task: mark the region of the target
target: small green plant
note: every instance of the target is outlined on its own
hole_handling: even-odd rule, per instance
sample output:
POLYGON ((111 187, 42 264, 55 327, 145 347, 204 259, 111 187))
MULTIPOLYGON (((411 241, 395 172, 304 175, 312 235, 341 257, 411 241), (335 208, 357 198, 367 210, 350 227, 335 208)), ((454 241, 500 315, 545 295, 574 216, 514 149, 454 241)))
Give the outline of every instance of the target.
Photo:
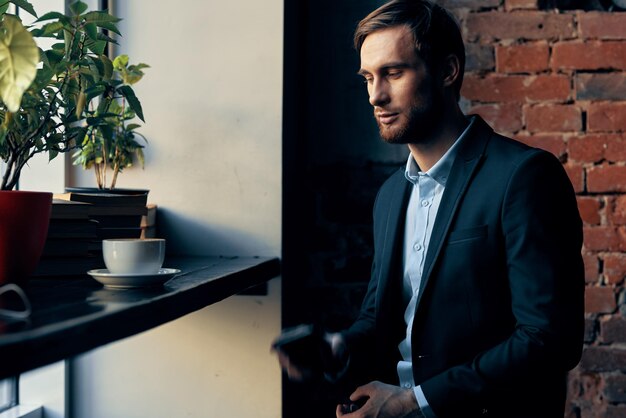
MULTIPOLYGON (((105 53, 109 43, 117 43, 108 34, 120 34, 116 24, 120 20, 104 11, 89 11, 87 5, 79 0, 69 3, 70 13, 50 12, 38 17, 32 5, 26 0, 0 0, 0 157, 5 163, 0 189, 11 190, 17 185, 22 170, 30 159, 38 153, 47 153, 50 160, 58 155, 80 147, 85 137, 95 132, 115 131, 117 124, 112 111, 101 111, 102 106, 108 106, 123 96, 122 114, 129 116, 126 110, 130 110, 143 120, 141 105, 129 83, 114 81, 114 73, 128 74, 131 80, 135 71, 141 72, 142 66, 127 66, 118 61, 118 70, 105 53), (34 26, 24 26, 19 16, 8 13, 10 3, 38 18, 34 26), (55 43, 46 50, 37 47, 36 39, 53 39, 55 43)), ((136 127, 128 123, 121 132, 133 132, 136 127)), ((129 163, 119 159, 120 167, 129 163)))
POLYGON ((80 165, 85 169, 94 169, 98 188, 107 189, 107 177, 108 169, 112 170, 112 178, 108 189, 115 189, 118 175, 124 168, 132 166, 135 158, 144 166, 143 144, 135 140, 137 136, 141 137, 144 143, 148 143, 143 135, 136 131, 141 125, 132 122, 138 117, 144 121, 141 105, 130 88, 144 76, 143 69, 150 67, 145 64, 129 65, 129 57, 125 55, 120 55, 113 60, 113 75, 101 84, 103 97, 96 109, 87 109, 90 125, 80 148, 74 155, 74 164, 80 165))

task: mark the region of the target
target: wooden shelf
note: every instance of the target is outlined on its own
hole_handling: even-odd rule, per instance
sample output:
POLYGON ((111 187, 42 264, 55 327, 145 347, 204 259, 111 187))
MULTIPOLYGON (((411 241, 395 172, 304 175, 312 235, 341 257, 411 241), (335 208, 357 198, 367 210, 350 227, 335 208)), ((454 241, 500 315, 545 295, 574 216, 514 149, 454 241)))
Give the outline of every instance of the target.
POLYGON ((112 342, 137 334, 178 318, 248 289, 253 286, 265 283, 280 274, 280 264, 278 258, 244 257, 187 257, 166 260, 164 267, 181 269, 182 273, 160 287, 140 289, 112 290, 106 288, 88 276, 79 278, 31 279, 23 287, 32 305, 33 313, 27 321, 0 318, 0 379, 14 375, 77 355, 112 342))

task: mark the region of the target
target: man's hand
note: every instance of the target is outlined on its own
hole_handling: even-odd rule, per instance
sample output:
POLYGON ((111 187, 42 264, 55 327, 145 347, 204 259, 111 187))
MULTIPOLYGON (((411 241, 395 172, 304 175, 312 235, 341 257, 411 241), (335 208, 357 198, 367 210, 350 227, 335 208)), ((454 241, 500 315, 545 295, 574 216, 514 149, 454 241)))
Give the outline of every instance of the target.
POLYGON ((405 389, 375 381, 356 389, 354 393, 350 396, 350 401, 356 401, 360 399, 367 399, 362 407, 351 413, 344 413, 342 405, 338 405, 336 411, 336 417, 357 418, 416 418, 423 417, 412 389, 405 389))

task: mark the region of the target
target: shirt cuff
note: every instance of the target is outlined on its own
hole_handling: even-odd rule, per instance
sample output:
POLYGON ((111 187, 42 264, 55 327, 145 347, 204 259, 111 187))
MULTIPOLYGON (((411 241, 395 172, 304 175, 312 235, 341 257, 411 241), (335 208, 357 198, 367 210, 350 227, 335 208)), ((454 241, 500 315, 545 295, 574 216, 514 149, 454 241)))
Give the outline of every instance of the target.
POLYGON ((416 398, 418 405, 420 407, 422 415, 426 418, 437 418, 437 417, 428 403, 424 394, 420 386, 418 385, 413 388, 416 398))

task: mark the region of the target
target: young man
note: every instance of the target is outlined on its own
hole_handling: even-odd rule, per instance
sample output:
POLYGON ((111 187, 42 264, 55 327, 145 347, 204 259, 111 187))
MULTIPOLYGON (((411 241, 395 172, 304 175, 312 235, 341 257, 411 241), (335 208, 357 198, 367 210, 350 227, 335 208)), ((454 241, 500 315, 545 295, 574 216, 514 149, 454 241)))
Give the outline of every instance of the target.
MULTIPOLYGON (((406 166, 390 177, 380 190, 374 206, 374 258, 372 275, 359 317, 350 329, 330 337, 335 355, 346 360, 343 374, 361 382, 349 398, 359 402, 359 409, 337 406, 337 417, 441 417, 563 418, 567 371, 578 363, 582 349, 584 280, 581 254, 582 228, 573 189, 559 161, 550 154, 496 134, 479 116, 464 116, 458 105, 464 62, 464 47, 457 24, 443 8, 425 0, 394 0, 371 13, 359 23, 354 40, 361 59, 359 74, 363 76, 382 139, 391 144, 406 144, 410 152, 406 166)), ((279 360, 293 377, 301 376, 301 369, 279 350, 279 360)))

